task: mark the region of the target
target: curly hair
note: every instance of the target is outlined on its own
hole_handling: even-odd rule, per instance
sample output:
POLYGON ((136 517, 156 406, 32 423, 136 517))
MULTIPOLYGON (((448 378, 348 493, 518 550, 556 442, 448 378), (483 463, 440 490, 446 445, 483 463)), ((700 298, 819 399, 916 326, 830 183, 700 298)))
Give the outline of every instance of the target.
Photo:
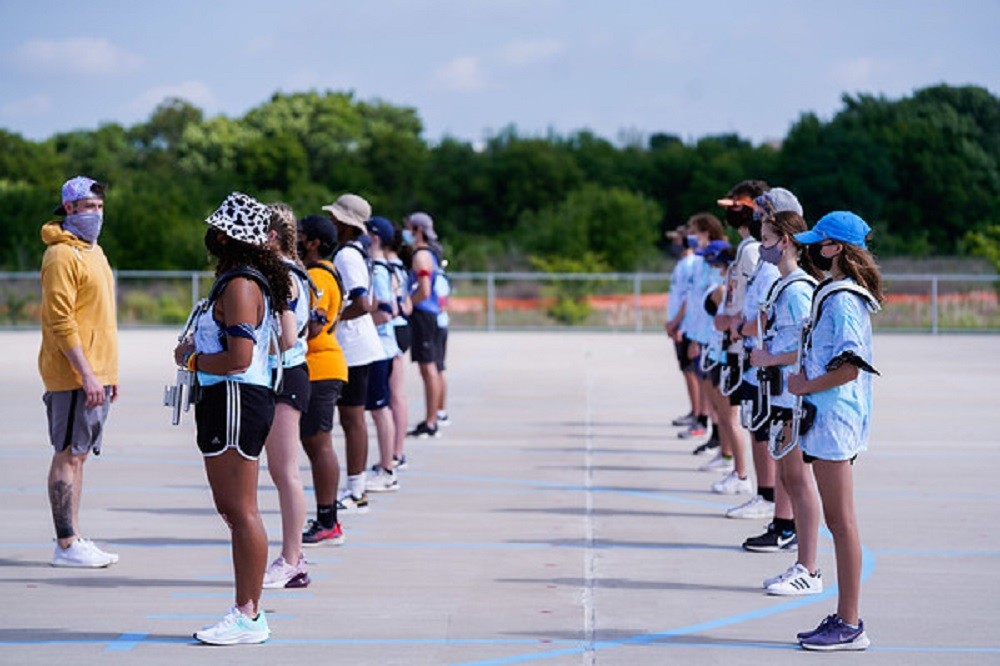
POLYGON ((768 183, 763 180, 744 180, 732 187, 726 196, 730 198, 748 197, 752 199, 755 199, 771 189, 768 183))
POLYGON ((267 205, 270 213, 269 231, 273 230, 277 235, 278 247, 283 255, 301 265, 297 255, 297 221, 291 206, 285 203, 280 202, 267 205))
POLYGON ((809 253, 804 251, 806 246, 794 239, 795 234, 807 231, 808 227, 803 217, 792 211, 781 211, 764 219, 762 223, 768 225, 776 235, 788 238, 793 244, 798 252, 798 265, 808 274, 818 280, 822 280, 824 276, 823 272, 814 264, 809 253))
POLYGON ((874 255, 865 248, 844 243, 842 253, 838 255, 839 265, 842 271, 849 277, 869 291, 880 304, 884 301, 881 274, 874 255))
POLYGON ((289 269, 286 263, 273 251, 264 247, 253 245, 227 237, 227 242, 221 245, 219 260, 216 269, 216 276, 234 268, 247 267, 256 268, 264 275, 270 285, 272 300, 272 307, 277 313, 288 309, 288 303, 291 296, 290 288, 289 269))

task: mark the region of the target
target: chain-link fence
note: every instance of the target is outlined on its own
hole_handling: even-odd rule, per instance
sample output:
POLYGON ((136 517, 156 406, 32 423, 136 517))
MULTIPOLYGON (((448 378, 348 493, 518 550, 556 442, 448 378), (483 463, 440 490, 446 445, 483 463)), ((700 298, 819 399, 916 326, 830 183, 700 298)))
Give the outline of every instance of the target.
MULTIPOLYGON (((454 329, 505 330, 602 330, 626 332, 660 331, 665 318, 669 274, 649 273, 566 274, 501 272, 478 273, 459 272, 449 273, 453 289, 447 306, 454 329)), ((944 274, 884 274, 887 298, 882 312, 873 319, 876 329, 938 333, 965 331, 1000 333, 1000 275, 944 274)), ((210 272, 164 271, 118 271, 117 278, 119 321, 123 326, 183 324, 194 301, 207 294, 213 280, 210 272)), ((39 323, 40 276, 35 272, 0 272, 0 327, 34 327, 39 323)))

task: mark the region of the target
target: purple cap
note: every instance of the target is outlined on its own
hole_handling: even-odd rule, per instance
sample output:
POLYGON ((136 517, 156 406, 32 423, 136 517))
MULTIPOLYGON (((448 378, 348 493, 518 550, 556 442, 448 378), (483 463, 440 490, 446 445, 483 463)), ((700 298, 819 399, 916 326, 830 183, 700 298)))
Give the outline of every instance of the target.
POLYGON ((54 209, 53 213, 56 215, 65 215, 65 211, 64 204, 86 199, 95 198, 103 199, 105 190, 104 185, 90 178, 83 176, 78 176, 66 181, 63 185, 61 191, 62 195, 61 204, 54 209))

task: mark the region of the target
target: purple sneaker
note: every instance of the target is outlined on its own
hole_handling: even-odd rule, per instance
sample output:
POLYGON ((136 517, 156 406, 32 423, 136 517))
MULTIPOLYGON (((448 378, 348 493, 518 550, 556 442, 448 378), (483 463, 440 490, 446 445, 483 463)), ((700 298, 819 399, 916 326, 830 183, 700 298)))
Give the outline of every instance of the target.
POLYGON ((824 651, 839 651, 843 650, 856 651, 864 650, 871 644, 865 632, 863 621, 859 620, 858 628, 852 628, 848 626, 836 615, 831 615, 822 621, 815 631, 798 634, 800 646, 807 650, 824 651))

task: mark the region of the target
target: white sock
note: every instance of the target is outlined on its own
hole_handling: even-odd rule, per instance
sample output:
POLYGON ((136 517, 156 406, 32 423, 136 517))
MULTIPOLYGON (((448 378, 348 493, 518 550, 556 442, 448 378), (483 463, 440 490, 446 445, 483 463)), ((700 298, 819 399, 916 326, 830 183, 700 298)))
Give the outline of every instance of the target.
POLYGON ((365 480, 365 474, 363 473, 358 475, 350 475, 347 479, 347 485, 349 493, 355 497, 360 497, 364 494, 366 489, 365 480))

